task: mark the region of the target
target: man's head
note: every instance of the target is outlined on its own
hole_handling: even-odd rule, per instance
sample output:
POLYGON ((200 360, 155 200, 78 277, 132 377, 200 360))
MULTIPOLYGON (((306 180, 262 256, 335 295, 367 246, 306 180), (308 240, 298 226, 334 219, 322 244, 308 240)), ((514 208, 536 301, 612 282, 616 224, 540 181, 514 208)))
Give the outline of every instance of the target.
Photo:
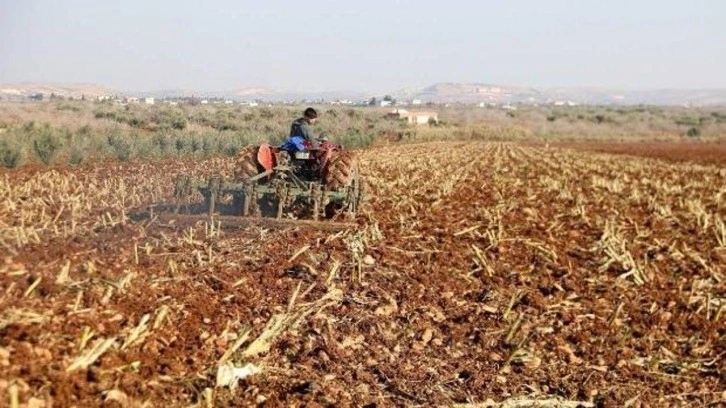
POLYGON ((304 112, 304 116, 310 123, 314 123, 318 116, 317 112, 314 108, 310 107, 308 107, 304 112))

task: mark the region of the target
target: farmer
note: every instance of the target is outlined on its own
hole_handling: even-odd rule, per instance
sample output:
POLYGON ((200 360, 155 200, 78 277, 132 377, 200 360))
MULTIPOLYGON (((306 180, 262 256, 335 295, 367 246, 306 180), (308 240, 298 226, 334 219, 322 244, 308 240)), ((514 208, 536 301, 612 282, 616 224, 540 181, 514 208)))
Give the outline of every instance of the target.
POLYGON ((289 137, 282 145, 282 149, 286 150, 299 151, 305 150, 305 145, 312 149, 316 149, 318 145, 316 137, 311 128, 311 126, 316 122, 318 114, 314 108, 308 107, 304 112, 302 117, 294 121, 291 126, 289 137))

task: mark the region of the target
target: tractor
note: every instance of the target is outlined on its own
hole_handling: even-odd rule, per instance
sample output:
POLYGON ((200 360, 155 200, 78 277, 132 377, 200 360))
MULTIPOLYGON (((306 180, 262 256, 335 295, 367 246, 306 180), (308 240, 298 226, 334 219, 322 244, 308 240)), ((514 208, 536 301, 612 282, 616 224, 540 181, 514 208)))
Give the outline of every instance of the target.
POLYGON ((226 213, 248 217, 264 217, 306 219, 318 220, 322 218, 336 220, 343 218, 352 218, 357 212, 362 199, 362 192, 356 156, 353 152, 326 140, 319 140, 315 146, 308 140, 302 150, 285 149, 267 144, 244 147, 236 154, 232 179, 225 180, 222 176, 215 176, 203 181, 182 177, 176 180, 175 196, 179 198, 188 197, 196 189, 204 198, 204 208, 210 216, 215 215, 221 205, 226 207, 226 213))

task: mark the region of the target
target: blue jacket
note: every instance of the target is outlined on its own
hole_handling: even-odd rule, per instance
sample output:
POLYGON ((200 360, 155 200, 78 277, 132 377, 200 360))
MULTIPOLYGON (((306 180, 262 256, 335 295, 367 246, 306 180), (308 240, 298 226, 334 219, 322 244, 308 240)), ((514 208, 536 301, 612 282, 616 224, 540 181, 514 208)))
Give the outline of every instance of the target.
POLYGON ((304 141, 305 139, 299 136, 292 136, 284 141, 282 145, 281 144, 281 149, 288 151, 305 151, 304 141))

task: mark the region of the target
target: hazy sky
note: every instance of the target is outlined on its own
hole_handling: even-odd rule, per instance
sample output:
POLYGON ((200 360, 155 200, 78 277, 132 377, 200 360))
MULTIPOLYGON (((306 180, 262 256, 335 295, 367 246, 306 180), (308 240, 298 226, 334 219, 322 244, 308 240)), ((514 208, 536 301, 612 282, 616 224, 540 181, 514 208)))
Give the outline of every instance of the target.
POLYGON ((125 90, 193 89, 213 91, 255 86, 292 90, 393 90, 410 86, 424 86, 437 82, 476 82, 538 86, 599 86, 633 88, 675 88, 726 87, 726 0, 634 0, 384 1, 372 0, 353 2, 317 0, 291 1, 206 1, 0 0, 0 82, 90 82, 125 90))

